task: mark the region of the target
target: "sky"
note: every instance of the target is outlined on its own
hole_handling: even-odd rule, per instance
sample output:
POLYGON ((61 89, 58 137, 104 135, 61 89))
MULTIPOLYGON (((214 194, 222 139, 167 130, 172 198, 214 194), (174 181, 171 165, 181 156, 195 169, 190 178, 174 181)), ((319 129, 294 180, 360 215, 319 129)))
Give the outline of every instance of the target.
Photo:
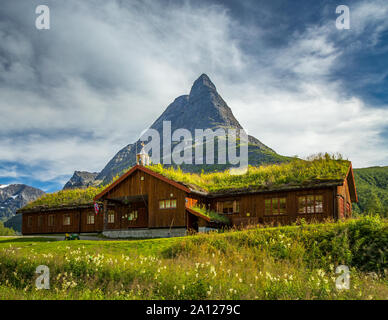
POLYGON ((25 183, 49 192, 61 189, 76 169, 98 173, 120 149, 136 140, 144 129, 148 128, 176 97, 189 93, 192 84, 203 72, 209 76, 245 130, 282 155, 305 157, 318 152, 339 152, 352 161, 355 168, 388 164, 388 4, 387 0, 355 1, 306 0, 186 1, 149 0, 137 1, 69 0, 65 1, 3 0, 0 6, 0 184, 25 183), (50 8, 50 30, 37 30, 35 8, 42 3, 50 8), (337 5, 347 5, 350 10, 350 30, 336 29, 337 5))

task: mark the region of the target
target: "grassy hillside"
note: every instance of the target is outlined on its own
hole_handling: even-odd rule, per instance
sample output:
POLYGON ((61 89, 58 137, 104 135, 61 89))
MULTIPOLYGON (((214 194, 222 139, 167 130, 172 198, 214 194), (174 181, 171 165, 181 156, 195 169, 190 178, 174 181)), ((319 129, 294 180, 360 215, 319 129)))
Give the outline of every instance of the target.
POLYGON ((365 217, 359 220, 315 225, 306 225, 259 229, 167 239, 126 241, 50 241, 38 238, 0 239, 0 299, 216 299, 388 299, 387 255, 388 231, 388 222, 378 217, 365 217), (35 267, 42 264, 50 268, 50 290, 35 290, 35 267), (335 268, 342 263, 350 267, 350 290, 338 290, 335 286, 336 277, 335 268))
POLYGON ((364 213, 374 212, 386 217, 388 217, 388 167, 370 167, 372 168, 356 169, 355 172, 355 177, 357 190, 359 198, 359 203, 354 205, 355 212, 364 213))

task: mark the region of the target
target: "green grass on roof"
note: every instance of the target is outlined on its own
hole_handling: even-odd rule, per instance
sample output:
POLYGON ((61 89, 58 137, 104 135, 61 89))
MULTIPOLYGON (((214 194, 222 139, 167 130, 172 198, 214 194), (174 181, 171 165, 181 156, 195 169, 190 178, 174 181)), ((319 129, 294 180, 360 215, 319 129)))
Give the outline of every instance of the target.
POLYGON ((148 168, 170 179, 190 185, 195 188, 202 189, 208 192, 215 192, 224 190, 249 188, 258 189, 285 185, 300 184, 319 181, 332 180, 340 180, 345 178, 350 166, 350 162, 346 160, 336 160, 327 155, 322 157, 317 157, 309 161, 305 160, 295 159, 288 163, 276 165, 269 165, 257 167, 249 166, 247 173, 239 175, 230 174, 229 170, 222 172, 196 174, 194 173, 184 173, 181 169, 166 168, 159 164, 150 166, 148 168))
POLYGON ((206 209, 205 207, 199 206, 193 206, 191 209, 199 213, 208 218, 213 222, 219 222, 227 224, 231 223, 230 222, 229 218, 214 211, 206 209))
POLYGON ((103 190, 104 190, 106 186, 102 186, 100 187, 90 187, 86 189, 72 189, 62 190, 54 193, 50 193, 46 194, 34 201, 26 205, 23 209, 32 209, 36 207, 46 207, 48 208, 60 206, 67 206, 87 204, 92 203, 95 196, 103 190))
MULTIPOLYGON (((185 173, 180 168, 176 169, 172 167, 167 168, 162 166, 161 164, 148 166, 148 168, 170 179, 190 185, 198 189, 202 189, 208 192, 215 192, 224 190, 250 188, 259 189, 273 186, 273 187, 292 184, 299 184, 311 182, 319 180, 339 180, 344 179, 350 166, 350 162, 346 160, 336 160, 334 157, 327 154, 317 156, 307 161, 296 158, 288 163, 256 167, 250 166, 247 173, 240 175, 233 175, 227 170, 222 172, 204 173, 199 174, 193 173, 185 173)), ((59 206, 65 206, 78 205, 92 203, 95 196, 104 190, 106 186, 90 187, 86 189, 78 189, 62 190, 55 193, 47 194, 36 200, 26 205, 23 209, 31 209, 37 207, 45 207, 49 208, 59 206)), ((114 181, 119 177, 117 176, 114 181)))

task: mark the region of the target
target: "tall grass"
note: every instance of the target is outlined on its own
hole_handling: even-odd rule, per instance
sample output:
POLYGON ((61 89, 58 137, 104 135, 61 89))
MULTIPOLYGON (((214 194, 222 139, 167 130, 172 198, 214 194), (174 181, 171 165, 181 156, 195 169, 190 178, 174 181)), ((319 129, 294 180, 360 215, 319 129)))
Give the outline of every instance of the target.
POLYGON ((138 244, 147 245, 147 241, 121 242, 121 250, 107 242, 57 242, 53 243, 37 242, 8 242, 0 245, 0 298, 33 299, 37 298, 48 299, 388 299, 387 256, 386 248, 388 231, 386 221, 373 217, 367 217, 360 220, 330 224, 293 226, 193 236, 177 239, 152 240, 149 244, 153 249, 144 255, 145 247, 137 251, 138 244), (41 264, 50 266, 51 290, 35 290, 35 267, 41 264), (351 273, 350 290, 338 290, 335 285, 336 276, 335 269, 340 263, 349 266, 351 273), (53 251, 46 251, 44 247, 50 247, 53 251))

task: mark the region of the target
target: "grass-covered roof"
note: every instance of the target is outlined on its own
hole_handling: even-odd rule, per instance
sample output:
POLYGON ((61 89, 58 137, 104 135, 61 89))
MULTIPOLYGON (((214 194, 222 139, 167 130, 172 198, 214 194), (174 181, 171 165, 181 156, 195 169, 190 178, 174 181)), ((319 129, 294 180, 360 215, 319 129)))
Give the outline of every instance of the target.
POLYGON ((288 163, 276 165, 268 165, 257 167, 250 166, 246 173, 238 175, 232 174, 227 170, 223 172, 205 173, 200 174, 190 173, 186 173, 179 169, 175 169, 171 167, 166 168, 161 165, 156 165, 148 166, 148 168, 170 179, 184 184, 195 190, 212 193, 231 190, 246 189, 251 189, 256 190, 281 187, 283 186, 298 185, 317 184, 330 181, 344 180, 348 171, 350 166, 350 162, 346 160, 336 160, 331 157, 327 156, 313 159, 308 161, 304 160, 296 159, 288 163))
MULTIPOLYGON (((172 167, 167 168, 160 165, 153 165, 146 167, 153 171, 162 175, 165 177, 188 186, 193 190, 209 193, 216 193, 233 190, 265 190, 271 188, 275 189, 293 185, 304 186, 311 184, 319 184, 324 182, 344 180, 349 169, 350 162, 346 160, 337 160, 329 155, 325 155, 308 160, 295 159, 290 162, 277 165, 268 165, 257 167, 250 166, 246 173, 239 175, 233 175, 229 171, 197 174, 195 173, 185 173, 180 168, 176 169, 172 167)), ((47 194, 23 207, 20 211, 26 211, 38 208, 68 207, 81 205, 92 204, 95 196, 104 190, 108 186, 101 186, 99 187, 90 187, 86 189, 78 189, 62 190, 55 193, 47 194)))
POLYGON ((194 207, 190 208, 192 211, 196 212, 200 215, 207 217, 210 221, 211 222, 221 223, 225 224, 229 224, 230 222, 229 218, 226 216, 220 214, 212 210, 209 210, 202 206, 192 206, 194 207))
POLYGON ((46 194, 34 201, 29 203, 18 211, 26 211, 37 208, 48 209, 56 207, 67 207, 84 205, 88 205, 93 203, 93 198, 105 188, 105 185, 100 187, 90 187, 86 189, 72 189, 62 190, 54 193, 50 193, 46 194))

